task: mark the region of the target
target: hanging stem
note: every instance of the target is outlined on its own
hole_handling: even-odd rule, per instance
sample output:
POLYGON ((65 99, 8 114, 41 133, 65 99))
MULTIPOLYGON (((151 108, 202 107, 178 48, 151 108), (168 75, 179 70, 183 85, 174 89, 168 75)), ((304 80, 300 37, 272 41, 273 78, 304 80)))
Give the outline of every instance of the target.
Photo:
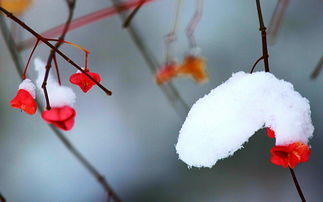
POLYGON ((204 0, 196 0, 196 8, 195 12, 188 25, 186 29, 186 35, 188 39, 190 47, 191 48, 195 48, 197 45, 196 40, 194 34, 195 31, 197 26, 201 19, 203 12, 203 6, 204 0))
POLYGON ((288 7, 289 1, 290 0, 278 0, 274 11, 269 24, 268 31, 269 43, 272 45, 276 42, 277 36, 282 24, 284 16, 288 7))
POLYGON ((54 54, 53 59, 55 67, 57 78, 59 85, 61 85, 61 81, 59 71, 58 65, 56 57, 56 54, 54 54))
POLYGON ((88 64, 88 56, 89 52, 85 52, 85 62, 84 69, 85 71, 89 71, 88 64))
POLYGON ((289 167, 290 172, 292 176, 294 183, 297 189, 299 195, 302 201, 302 202, 306 202, 306 200, 299 184, 297 178, 293 169, 289 167))
POLYGON ((264 61, 265 71, 265 72, 269 72, 270 71, 269 67, 268 56, 269 58, 267 44, 266 32, 266 28, 263 21, 262 11, 261 10, 260 0, 256 0, 256 4, 257 8, 259 23, 260 27, 259 29, 261 33, 262 45, 262 56, 264 61))
POLYGON ((182 0, 177 0, 176 10, 175 12, 174 23, 171 30, 165 37, 165 59, 166 63, 168 63, 172 61, 172 57, 171 48, 172 43, 176 40, 177 36, 177 32, 179 21, 180 12, 182 4, 182 0))
POLYGON ((261 57, 257 59, 257 60, 254 64, 250 72, 250 73, 254 73, 253 72, 256 66, 263 58, 263 56, 261 56, 261 57))
POLYGON ((30 61, 37 46, 39 42, 39 40, 38 38, 35 44, 29 57, 24 70, 22 77, 23 80, 26 79, 26 73, 29 66, 30 61))

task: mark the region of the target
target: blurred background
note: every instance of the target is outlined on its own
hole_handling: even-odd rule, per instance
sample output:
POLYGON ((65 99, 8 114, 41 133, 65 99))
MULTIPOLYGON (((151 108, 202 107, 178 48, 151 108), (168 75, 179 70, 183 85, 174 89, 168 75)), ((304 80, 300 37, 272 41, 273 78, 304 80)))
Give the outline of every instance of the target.
MULTIPOLYGON (((154 81, 153 75, 126 30, 121 28, 121 22, 119 16, 113 16, 67 33, 66 40, 82 46, 90 51, 89 63, 91 70, 101 74, 102 83, 114 92, 109 98, 96 86, 85 95, 77 86, 72 86, 77 95, 77 101, 74 107, 77 111, 76 121, 74 129, 64 134, 106 178, 109 183, 124 201, 139 202, 163 202, 167 201, 178 202, 246 201, 250 202, 267 201, 300 201, 288 170, 270 163, 270 149, 274 144, 274 140, 267 138, 265 130, 261 130, 245 144, 245 148, 235 153, 233 157, 220 161, 211 169, 188 169, 185 163, 179 160, 175 150, 178 134, 187 112, 178 113, 177 105, 172 105, 154 81)), ((71 202, 106 201, 106 195, 103 189, 87 171, 68 151, 45 123, 41 120, 39 112, 32 117, 11 108, 8 102, 15 96, 20 80, 5 43, 1 34, 0 42, 0 191, 9 201, 20 202, 26 201, 39 202, 48 201, 71 202)), ((269 57, 271 71, 277 77, 293 83, 295 89, 310 101, 315 129, 314 136, 310 143, 312 150, 310 161, 296 167, 295 171, 304 193, 308 201, 322 201, 323 179, 323 150, 322 123, 323 77, 322 73, 316 80, 310 80, 310 75, 319 61, 323 51, 323 0, 292 0, 289 5, 283 24, 275 45, 269 47, 269 57)), ((190 106, 199 98, 229 78, 234 71, 249 71, 256 59, 261 56, 261 43, 255 0, 205 0, 203 17, 196 31, 196 39, 206 60, 209 80, 206 84, 198 85, 188 78, 176 78, 173 83, 186 103, 190 106)), ((138 30, 144 44, 157 59, 159 63, 163 62, 164 36, 170 29, 176 2, 172 0, 157 0, 144 6, 139 12, 132 23, 138 30)), ((34 0, 30 9, 21 16, 25 23, 40 33, 64 22, 67 16, 67 9, 64 0, 34 0)), ((189 49, 185 34, 185 28, 194 12, 196 0, 184 0, 180 19, 178 40, 174 45, 176 58, 181 61, 189 49)), ((110 0, 76 0, 75 18, 112 5, 110 0)), ((74 68, 58 57, 63 84, 71 86, 68 81, 69 76, 75 72, 74 68)), ((77 49, 63 45, 61 49, 77 63, 83 64, 84 54, 77 49)), ((265 24, 268 24, 277 1, 263 1, 262 5, 265 24)), ((46 60, 50 50, 42 44, 37 49, 34 55, 46 60)), ((26 64, 31 48, 21 52, 24 64, 26 64)), ((36 75, 31 64, 29 75, 34 79, 36 75)), ((21 38, 26 39, 32 36, 24 30, 21 38)), ((262 70, 262 62, 256 70, 262 70)), ((8 26, 11 21, 7 19, 8 26)))

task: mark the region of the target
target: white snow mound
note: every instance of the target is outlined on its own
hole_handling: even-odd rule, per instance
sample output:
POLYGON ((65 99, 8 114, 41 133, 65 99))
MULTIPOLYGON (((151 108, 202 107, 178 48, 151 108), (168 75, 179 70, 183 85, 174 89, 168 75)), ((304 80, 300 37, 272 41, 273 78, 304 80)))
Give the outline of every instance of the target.
MULTIPOLYGON (((57 81, 53 78, 51 74, 49 74, 47 82, 47 89, 49 97, 49 99, 51 107, 74 106, 72 105, 75 103, 76 97, 76 96, 72 89, 68 87, 64 86, 60 86, 57 81)), ((43 94, 43 91, 41 87, 44 77, 46 68, 45 67, 46 64, 39 58, 35 58, 34 62, 35 66, 35 70, 38 72, 37 85, 39 89, 43 94)))
POLYGON ((35 86, 30 79, 26 79, 24 80, 20 83, 20 84, 18 89, 22 89, 28 91, 34 99, 36 98, 36 94, 35 90, 36 88, 35 86))
POLYGON ((309 101, 294 90, 292 84, 283 80, 277 79, 273 74, 264 72, 258 72, 251 74, 243 72, 233 73, 231 78, 213 90, 195 103, 191 109, 180 131, 176 149, 180 159, 190 166, 201 167, 211 167, 219 160, 228 157, 241 148, 256 131, 264 127, 269 127, 275 131, 276 137, 276 145, 284 145, 299 141, 304 143, 308 143, 308 139, 312 136, 314 129, 311 119, 311 115, 309 101))

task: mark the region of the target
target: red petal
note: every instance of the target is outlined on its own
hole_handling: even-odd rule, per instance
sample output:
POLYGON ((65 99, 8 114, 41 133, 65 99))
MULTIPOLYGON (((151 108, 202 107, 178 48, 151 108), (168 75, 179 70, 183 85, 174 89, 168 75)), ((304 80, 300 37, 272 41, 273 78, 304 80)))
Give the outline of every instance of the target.
POLYGON ((300 142, 296 142, 285 146, 274 146, 270 151, 272 155, 271 160, 272 163, 278 165, 285 167, 289 166, 289 167, 293 168, 299 163, 308 161, 310 153, 310 149, 307 145, 300 142))
POLYGON ((275 138, 275 133, 272 129, 268 128, 267 129, 267 133, 268 137, 273 138, 275 138))
POLYGON ((19 89, 16 96, 10 102, 10 103, 13 108, 17 108, 22 110, 27 113, 31 115, 35 113, 37 109, 37 104, 31 94, 27 91, 23 89, 19 89))
POLYGON ((47 110, 42 112, 42 117, 47 123, 52 124, 58 128, 59 128, 63 130, 71 130, 74 124, 74 120, 76 113, 74 109, 68 106, 63 106, 65 107, 52 108, 51 110, 47 110))
MULTIPOLYGON (((85 93, 92 88, 93 85, 95 85, 95 83, 83 73, 75 73, 70 76, 70 81, 71 83, 79 86, 84 93, 85 91, 85 93)), ((100 82, 100 75, 96 73, 90 72, 86 72, 98 82, 100 82)))

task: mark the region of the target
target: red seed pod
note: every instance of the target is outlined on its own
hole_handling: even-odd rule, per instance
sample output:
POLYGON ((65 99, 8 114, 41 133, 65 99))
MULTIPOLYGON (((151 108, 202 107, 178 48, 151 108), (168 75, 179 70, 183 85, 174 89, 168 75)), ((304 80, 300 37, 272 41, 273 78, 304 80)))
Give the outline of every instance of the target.
POLYGON ((64 107, 59 107, 53 108, 49 110, 46 110, 42 112, 42 116, 43 120, 49 124, 52 124, 58 128, 59 128, 66 131, 71 130, 74 124, 74 120, 75 118, 76 112, 72 107, 68 106, 62 106, 64 107))
POLYGON ((310 151, 309 146, 300 142, 296 142, 285 146, 274 146, 270 151, 272 155, 271 160, 272 163, 276 165, 280 165, 284 167, 290 166, 288 167, 293 168, 299 163, 302 162, 307 162, 309 158, 310 154, 310 151))
MULTIPOLYGON (((79 86, 84 93, 88 92, 92 87, 92 86, 96 84, 87 76, 83 73, 79 72, 76 73, 71 75, 70 77, 70 81, 71 83, 79 86)), ((96 73, 91 72, 87 72, 90 76, 94 78, 97 82, 100 82, 100 75, 96 73)))
POLYGON ((23 89, 19 89, 16 96, 10 101, 11 107, 15 108, 20 109, 25 112, 31 115, 32 115, 36 112, 37 108, 37 106, 36 101, 35 101, 33 96, 27 90, 23 89))

